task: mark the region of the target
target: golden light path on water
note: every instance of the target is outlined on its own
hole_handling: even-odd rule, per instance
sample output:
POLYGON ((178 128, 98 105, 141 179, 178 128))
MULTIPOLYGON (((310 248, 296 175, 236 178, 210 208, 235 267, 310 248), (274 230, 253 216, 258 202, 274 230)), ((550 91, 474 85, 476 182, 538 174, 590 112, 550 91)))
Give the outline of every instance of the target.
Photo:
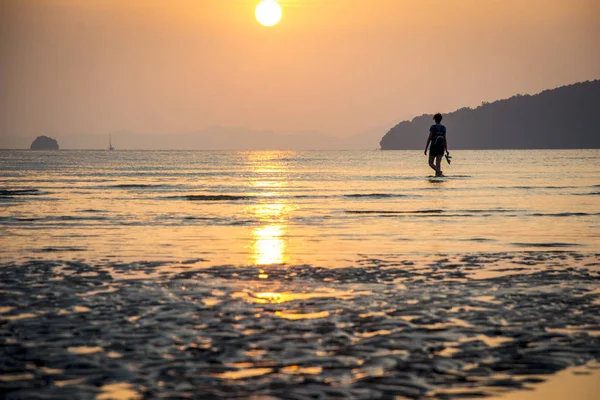
POLYGON ((286 246, 283 238, 284 231, 282 226, 274 225, 269 225, 264 227, 254 229, 253 234, 255 237, 255 241, 253 245, 254 252, 253 257, 254 264, 259 265, 263 265, 280 264, 284 263, 285 251, 286 246))
POLYGON ((265 265, 282 264, 288 262, 286 238, 287 225, 289 217, 290 204, 284 199, 273 199, 273 195, 289 186, 285 177, 286 169, 284 165, 276 165, 269 163, 273 155, 268 153, 248 153, 248 158, 255 166, 253 170, 255 175, 250 181, 250 185, 257 190, 261 190, 262 199, 259 203, 248 207, 248 214, 260 221, 260 225, 253 228, 252 232, 251 253, 250 263, 257 265, 265 265))

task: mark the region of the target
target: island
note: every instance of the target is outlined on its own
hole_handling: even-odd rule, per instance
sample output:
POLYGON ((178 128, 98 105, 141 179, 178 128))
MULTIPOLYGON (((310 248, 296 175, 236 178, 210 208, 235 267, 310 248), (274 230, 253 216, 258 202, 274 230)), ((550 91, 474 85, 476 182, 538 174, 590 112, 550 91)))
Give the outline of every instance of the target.
POLYGON ((38 136, 32 143, 30 146, 30 150, 59 150, 59 146, 58 142, 54 139, 50 137, 46 136, 38 136))
MULTIPOLYGON (((488 103, 484 102, 477 108, 463 108, 443 115, 442 123, 447 127, 449 150, 458 149, 517 149, 600 148, 600 123, 596 120, 600 108, 600 80, 572 84, 532 95, 517 95, 510 98, 488 103)), ((424 149, 430 127, 433 123, 433 113, 420 116, 408 121, 401 122, 387 132, 380 142, 381 150, 416 149, 424 149)))

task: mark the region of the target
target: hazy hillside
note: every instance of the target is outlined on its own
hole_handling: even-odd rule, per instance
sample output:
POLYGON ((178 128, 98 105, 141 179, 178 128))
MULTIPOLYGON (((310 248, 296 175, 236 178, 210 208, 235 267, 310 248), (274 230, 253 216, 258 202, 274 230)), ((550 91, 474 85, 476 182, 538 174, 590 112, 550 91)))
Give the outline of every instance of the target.
MULTIPOLYGON (((194 133, 183 134, 179 133, 165 134, 137 133, 124 131, 112 133, 112 144, 118 150, 270 150, 335 150, 376 149, 383 128, 374 129, 343 139, 314 131, 279 133, 280 132, 254 130, 242 127, 211 127, 194 133)), ((54 135, 60 144, 61 149, 108 149, 109 134, 97 135, 81 133, 68 135, 54 135)), ((5 135, 0 135, 0 149, 28 149, 34 137, 17 137, 5 135)))
MULTIPOLYGON (((465 108, 444 115, 443 124, 447 126, 449 149, 509 149, 600 148, 600 80, 595 80, 544 91, 535 95, 518 95, 511 98, 490 103, 484 103, 475 109, 465 108)), ((387 150, 400 149, 424 149, 433 114, 428 114, 398 124, 383 137, 380 143, 381 149, 387 150)))
MULTIPOLYGON (((596 120, 600 106, 600 79, 544 91, 536 95, 518 95, 509 99, 483 104, 475 109, 465 108, 444 115, 443 123, 448 127, 449 149, 580 148, 600 148, 600 120, 596 120)), ((112 143, 117 150, 135 149, 154 150, 263 150, 279 149, 308 150, 333 150, 376 149, 383 127, 374 127, 359 134, 341 138, 315 131, 295 132, 278 132, 237 127, 212 126, 193 133, 180 133, 162 134, 127 132, 112 132, 112 143)), ((400 123, 390 130, 379 143, 382 149, 424 149, 429 127, 433 122, 431 113, 400 123)), ((109 132, 103 135, 81 133, 64 135, 52 134, 58 141, 61 149, 107 149, 109 132)), ((2 132, 0 136, 0 149, 14 148, 27 149, 35 137, 47 132, 35 132, 29 137, 15 136, 2 132)))

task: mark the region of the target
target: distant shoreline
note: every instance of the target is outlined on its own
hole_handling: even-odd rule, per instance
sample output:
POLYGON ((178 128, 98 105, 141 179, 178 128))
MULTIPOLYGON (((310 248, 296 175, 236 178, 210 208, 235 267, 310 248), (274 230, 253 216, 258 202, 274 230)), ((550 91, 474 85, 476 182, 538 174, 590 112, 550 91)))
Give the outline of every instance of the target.
MULTIPOLYGON (((220 152, 225 151, 229 152, 262 151, 280 151, 311 152, 335 152, 339 151, 356 152, 383 151, 387 152, 400 151, 423 151, 423 149, 304 149, 300 150, 296 149, 118 149, 111 152, 155 151, 158 152, 166 151, 181 152, 192 152, 196 151, 201 152, 220 152)), ((580 150, 600 150, 600 147, 565 147, 561 148, 473 148, 464 148, 450 149, 450 152, 457 151, 532 151, 536 150, 543 151, 580 150)), ((108 149, 71 149, 49 150, 33 150, 22 148, 0 148, 0 151, 21 151, 42 153, 47 152, 52 152, 87 151, 108 152, 108 149)))

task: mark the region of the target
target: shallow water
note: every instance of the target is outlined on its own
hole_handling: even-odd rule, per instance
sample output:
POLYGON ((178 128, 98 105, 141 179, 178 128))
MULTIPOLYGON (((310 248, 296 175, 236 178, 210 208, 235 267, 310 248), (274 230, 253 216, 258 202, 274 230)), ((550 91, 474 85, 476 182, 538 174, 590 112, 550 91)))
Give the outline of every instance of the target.
MULTIPOLYGON (((466 398, 504 394, 515 396, 547 379, 549 374, 600 361, 600 167, 600 150, 573 151, 455 151, 452 165, 444 165, 447 178, 431 178, 424 155, 414 151, 312 152, 158 152, 120 151, 0 152, 0 391, 10 398, 218 398, 319 399, 466 398)), ((592 379, 586 392, 597 392, 592 379)))
MULTIPOLYGON (((321 268, 312 266, 226 267, 202 268, 192 264, 182 265, 180 272, 159 262, 118 263, 99 265, 78 262, 44 261, 0 265, 0 341, 0 389, 12 399, 43 398, 250 398, 251 394, 271 399, 318 399, 469 398, 495 395, 534 387, 558 371, 600 360, 600 267, 597 254, 542 252, 503 253, 424 258, 414 261, 402 257, 384 260, 369 258, 345 268, 321 268), (513 271, 511 275, 480 279, 477 272, 500 267, 513 271)), ((597 381, 587 381, 587 393, 594 393, 597 381)))
POLYGON ((444 164, 446 179, 433 178, 421 151, 342 151, 336 152, 252 151, 248 152, 182 151, 64 151, 54 152, 0 151, 0 237, 3 249, 0 260, 48 259, 123 260, 175 260, 202 259, 209 265, 245 265, 302 264, 344 267, 361 255, 416 254, 568 249, 596 252, 600 247, 600 150, 528 151, 454 151, 452 165, 444 164))

